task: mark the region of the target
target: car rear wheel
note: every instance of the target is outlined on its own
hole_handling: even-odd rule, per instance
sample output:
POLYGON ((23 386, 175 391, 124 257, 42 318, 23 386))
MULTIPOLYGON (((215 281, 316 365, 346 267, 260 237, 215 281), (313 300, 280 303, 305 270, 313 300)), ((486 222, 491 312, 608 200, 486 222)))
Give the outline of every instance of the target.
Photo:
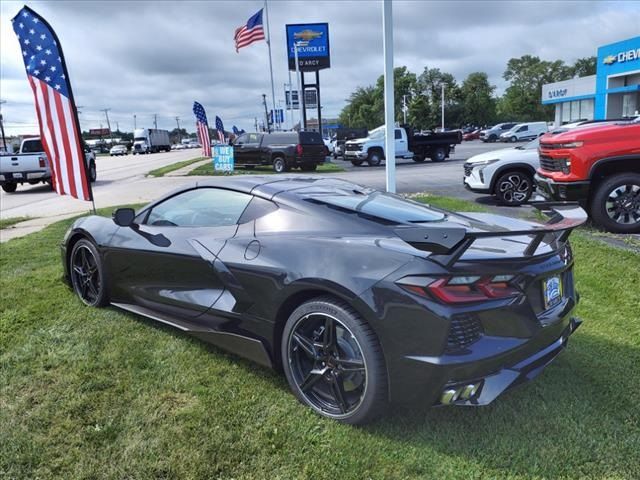
POLYGON ((307 172, 316 171, 317 167, 317 164, 305 164, 307 165, 303 165, 300 167, 301 171, 307 172))
POLYGON ((362 160, 357 160, 353 159, 355 160, 351 160, 352 165, 357 166, 361 166, 363 162, 362 160))
POLYGON ((383 355, 376 336, 368 324, 346 303, 326 295, 304 303, 294 311, 286 322, 281 343, 282 362, 289 385, 298 399, 321 415, 348 424, 362 424, 370 422, 381 413, 387 402, 387 378, 383 355))
POLYGON ((284 158, 280 157, 276 157, 273 161, 273 170, 277 173, 283 173, 287 171, 288 171, 288 167, 284 158))
POLYGON ((12 193, 16 191, 17 187, 17 183, 13 182, 7 182, 9 183, 4 183, 2 186, 2 190, 8 193, 12 193))
POLYGON ((443 162, 446 158, 446 151, 444 147, 439 147, 434 150, 434 151, 430 157, 433 162, 443 162))
POLYGON ((106 291, 106 285, 104 269, 100 259, 99 253, 93 243, 86 239, 81 239, 74 245, 70 256, 69 269, 72 285, 75 293, 86 305, 96 307, 105 306, 108 302, 108 297, 106 291))
POLYGON ((424 155, 414 155, 413 160, 415 162, 419 163, 424 162, 425 158, 424 155))
POLYGON ((612 232, 623 233, 640 233, 640 174, 632 173, 621 173, 608 178, 597 188, 591 204, 590 212, 593 219, 597 224, 612 232))
POLYGON ((507 172, 498 179, 495 188, 495 194, 501 204, 512 206, 518 206, 528 201, 531 196, 533 189, 533 181, 531 176, 523 172, 507 172))

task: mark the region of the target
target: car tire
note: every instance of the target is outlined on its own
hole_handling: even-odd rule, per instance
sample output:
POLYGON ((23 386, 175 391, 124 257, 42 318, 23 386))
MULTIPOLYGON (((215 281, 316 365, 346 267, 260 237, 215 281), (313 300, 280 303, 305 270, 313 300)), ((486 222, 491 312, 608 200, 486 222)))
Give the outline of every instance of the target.
POLYGON ((510 140, 511 144, 512 143, 518 142, 516 141, 518 140, 516 136, 511 136, 509 140, 510 140))
POLYGON ((388 401, 388 381, 383 353, 376 335, 366 321, 348 304, 331 296, 322 296, 306 302, 298 307, 289 317, 284 328, 281 344, 282 363, 288 383, 294 394, 301 402, 322 416, 347 424, 359 425, 371 422, 382 414, 388 401))
POLYGON ((497 140, 497 135, 493 134, 491 134, 488 139, 489 142, 492 143, 496 142, 497 140))
POLYGON ((97 172, 95 162, 90 162, 88 175, 89 173, 89 180, 92 184, 93 183, 97 180, 97 172))
POLYGON ((288 171, 289 169, 284 158, 280 157, 277 157, 273 159, 273 170, 277 173, 284 173, 288 171))
POLYGON ((521 171, 512 171, 505 173, 499 177, 495 185, 494 193, 501 204, 511 206, 519 206, 528 201, 532 194, 533 190, 533 179, 531 175, 521 171))
POLYGON ((425 156, 423 155, 414 155, 413 160, 413 161, 417 163, 421 163, 425 161, 425 156))
POLYGON ((367 162, 370 166, 377 166, 381 164, 382 160, 382 156, 380 152, 376 150, 368 151, 367 162))
POLYGON ((12 193, 16 191, 17 187, 17 183, 13 182, 7 182, 9 183, 4 183, 1 188, 2 188, 2 190, 8 193, 12 193))
POLYGON ((309 172, 316 171, 317 169, 317 164, 309 164, 305 165, 301 165, 300 169, 304 172, 309 172))
POLYGON ((628 172, 614 175, 602 182, 596 189, 590 205, 590 213, 594 222, 608 231, 618 233, 640 233, 640 174, 628 172))
POLYGON ((69 259, 69 274, 73 290, 83 303, 89 306, 96 307, 101 307, 107 305, 109 301, 107 290, 106 276, 103 265, 96 247, 90 240, 83 238, 74 244, 69 259))
POLYGON ((351 160, 351 162, 353 166, 361 166, 363 162, 363 160, 357 160, 353 159, 355 160, 351 160))
POLYGON ((246 170, 253 170, 255 167, 255 165, 245 165, 244 168, 246 170))
POLYGON ((430 157, 432 161, 437 163, 445 161, 447 153, 444 147, 439 147, 434 150, 434 151, 430 157))

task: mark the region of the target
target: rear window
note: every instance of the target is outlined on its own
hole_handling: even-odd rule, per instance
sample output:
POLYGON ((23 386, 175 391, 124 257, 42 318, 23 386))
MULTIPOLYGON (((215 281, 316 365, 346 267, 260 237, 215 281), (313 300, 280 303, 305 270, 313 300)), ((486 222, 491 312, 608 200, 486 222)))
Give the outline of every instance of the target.
POLYGON ((278 133, 276 134, 268 134, 264 135, 263 145, 279 145, 298 144, 298 133, 278 133))
POLYGON ((324 143, 322 138, 319 132, 299 132, 300 139, 300 143, 306 145, 323 145, 324 143))
POLYGON ((374 192, 367 195, 342 195, 336 194, 314 195, 309 198, 315 203, 319 203, 360 214, 377 219, 398 224, 409 223, 421 223, 439 221, 444 219, 445 215, 438 211, 434 210, 423 204, 394 195, 381 192, 374 192))
POLYGON ((22 147, 22 153, 38 153, 44 151, 41 141, 38 139, 31 140, 24 140, 22 147))

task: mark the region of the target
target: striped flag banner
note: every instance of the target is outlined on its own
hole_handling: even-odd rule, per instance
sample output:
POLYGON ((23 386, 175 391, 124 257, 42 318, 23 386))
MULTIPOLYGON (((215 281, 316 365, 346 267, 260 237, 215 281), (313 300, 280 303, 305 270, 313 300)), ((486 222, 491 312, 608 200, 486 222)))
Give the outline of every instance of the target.
POLYGON ((243 48, 253 43, 261 40, 265 40, 265 37, 263 23, 263 9, 261 9, 249 18, 246 24, 242 25, 235 30, 234 38, 236 50, 239 53, 239 49, 243 48))
POLYGON ((34 95, 42 143, 50 165, 53 187, 59 195, 70 195, 75 198, 87 201, 93 201, 92 191, 88 178, 86 165, 82 146, 81 133, 67 68, 60 43, 54 31, 46 21, 29 7, 24 6, 12 20, 13 28, 19 41, 28 79, 34 95))
POLYGON ((198 137, 203 149, 203 156, 207 157, 211 157, 211 144, 210 140, 208 123, 205 111, 202 105, 194 100, 193 111, 196 118, 196 124, 198 137))

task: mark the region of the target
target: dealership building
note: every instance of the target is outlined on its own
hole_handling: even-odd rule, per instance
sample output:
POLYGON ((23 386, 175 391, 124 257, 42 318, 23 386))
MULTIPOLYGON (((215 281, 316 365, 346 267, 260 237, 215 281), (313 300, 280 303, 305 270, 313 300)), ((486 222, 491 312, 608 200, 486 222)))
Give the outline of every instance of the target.
POLYGON ((580 120, 598 120, 635 116, 640 109, 640 36, 633 38, 607 45, 598 48, 596 74, 543 85, 542 90, 542 103, 555 105, 555 126, 580 120))

